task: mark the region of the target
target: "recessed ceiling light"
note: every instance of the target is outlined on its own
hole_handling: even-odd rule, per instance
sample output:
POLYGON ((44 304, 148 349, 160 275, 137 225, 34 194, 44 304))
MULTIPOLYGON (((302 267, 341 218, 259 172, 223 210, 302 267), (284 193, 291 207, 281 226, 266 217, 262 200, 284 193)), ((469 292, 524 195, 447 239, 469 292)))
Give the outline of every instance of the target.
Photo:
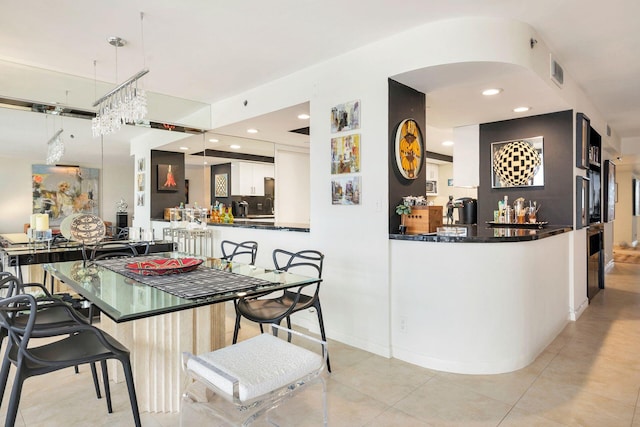
POLYGON ((253 133, 252 134, 258 133, 258 130, 254 128, 249 128, 251 129, 247 129, 248 134, 249 133, 253 133))
POLYGON ((219 140, 215 138, 211 138, 210 140, 209 138, 209 142, 216 143, 214 142, 219 142, 219 140))
POLYGON ((241 147, 240 145, 234 144, 229 146, 231 147, 229 148, 234 149, 240 149, 241 147))
POLYGON ((445 141, 443 141, 442 144, 444 146, 450 146, 454 145, 454 142, 449 140, 445 141))
POLYGON ((310 118, 310 115, 306 114, 299 114, 297 117, 302 120, 305 120, 310 118))
POLYGON ((182 146, 178 148, 181 150, 187 150, 190 148, 188 147, 182 146))
POLYGON ((514 112, 519 113, 529 111, 530 108, 528 107, 518 107, 513 109, 514 112))
POLYGON ((502 92, 504 90, 500 88, 490 88, 483 91, 482 94, 486 96, 491 96, 496 95, 502 92))

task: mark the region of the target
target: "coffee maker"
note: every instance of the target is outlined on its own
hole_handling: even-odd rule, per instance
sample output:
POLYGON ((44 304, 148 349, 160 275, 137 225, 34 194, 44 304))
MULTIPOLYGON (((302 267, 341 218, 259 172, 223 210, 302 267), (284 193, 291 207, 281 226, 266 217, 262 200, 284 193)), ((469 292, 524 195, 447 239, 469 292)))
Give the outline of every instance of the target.
POLYGON ((239 201, 233 201, 232 204, 232 213, 235 218, 246 218, 248 215, 248 202, 247 202, 243 200, 239 201))
POLYGON ((466 197, 457 199, 454 203, 458 208, 459 223, 464 224, 477 224, 477 200, 472 198, 466 197))

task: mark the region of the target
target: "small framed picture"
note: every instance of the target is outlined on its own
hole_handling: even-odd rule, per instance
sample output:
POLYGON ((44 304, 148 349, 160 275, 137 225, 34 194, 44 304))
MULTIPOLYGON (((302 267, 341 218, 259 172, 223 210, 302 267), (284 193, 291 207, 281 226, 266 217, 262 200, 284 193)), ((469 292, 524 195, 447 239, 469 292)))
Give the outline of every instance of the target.
POLYGON ((137 162, 137 171, 140 172, 144 172, 145 170, 145 159, 143 158, 139 158, 137 162))
POLYGON ((352 176, 344 177, 340 176, 332 179, 331 186, 332 184, 332 204, 337 205, 360 205, 361 189, 361 176, 352 176))

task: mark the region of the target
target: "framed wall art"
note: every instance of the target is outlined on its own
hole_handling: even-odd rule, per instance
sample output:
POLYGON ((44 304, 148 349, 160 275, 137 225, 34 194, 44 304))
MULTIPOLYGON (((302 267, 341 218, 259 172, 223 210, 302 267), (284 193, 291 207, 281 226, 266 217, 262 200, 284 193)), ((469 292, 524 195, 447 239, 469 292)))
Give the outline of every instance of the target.
POLYGON ((71 166, 39 165, 32 165, 32 212, 48 214, 50 226, 59 226, 65 218, 73 214, 84 213, 99 215, 99 181, 100 169, 71 166))
POLYGON ((228 197, 228 174, 215 174, 214 180, 215 190, 215 197, 228 197))
POLYGON ((604 164, 604 177, 605 181, 603 187, 603 200, 606 204, 604 210, 604 222, 609 222, 615 219, 616 188, 616 165, 609 160, 606 160, 604 164))
POLYGON ((590 121, 588 117, 582 113, 576 113, 576 167, 583 169, 588 169, 589 165, 590 133, 590 121))
POLYGON ((525 138, 516 140, 491 143, 492 179, 492 188, 521 187, 544 186, 544 169, 543 140, 542 136, 530 138, 525 138))
POLYGON ((576 176, 576 229, 580 229, 588 226, 589 222, 589 179, 582 176, 576 176))
POLYGON ((360 128, 360 100, 355 100, 337 105, 331 109, 331 133, 341 132, 355 130, 360 128))
POLYGON ((360 172, 360 134, 353 134, 342 137, 332 138, 331 141, 331 174, 356 173, 360 172))
POLYGON ((424 143, 422 133, 417 122, 413 119, 404 119, 397 127, 395 139, 395 155, 396 165, 401 176, 407 179, 412 180, 417 178, 424 165, 424 143))
POLYGON ((137 191, 144 191, 145 189, 145 175, 143 172, 137 174, 137 191))
POLYGON ((333 178, 331 184, 332 190, 332 204, 337 205, 360 205, 361 189, 361 176, 350 176, 348 177, 337 177, 333 178))
POLYGON ((178 187, 177 183, 175 179, 175 174, 178 168, 178 164, 158 164, 158 179, 157 190, 162 191, 178 191, 178 187))

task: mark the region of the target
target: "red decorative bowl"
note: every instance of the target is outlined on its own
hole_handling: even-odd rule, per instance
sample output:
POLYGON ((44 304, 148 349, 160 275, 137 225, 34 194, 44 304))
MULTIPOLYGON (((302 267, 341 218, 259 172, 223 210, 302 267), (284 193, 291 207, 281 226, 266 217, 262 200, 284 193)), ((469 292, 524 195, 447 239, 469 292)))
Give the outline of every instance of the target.
POLYGON ((199 265, 203 263, 203 259, 189 258, 162 258, 152 260, 142 261, 126 264, 126 269, 134 273, 147 276, 154 275, 163 275, 189 272, 196 269, 199 265))

